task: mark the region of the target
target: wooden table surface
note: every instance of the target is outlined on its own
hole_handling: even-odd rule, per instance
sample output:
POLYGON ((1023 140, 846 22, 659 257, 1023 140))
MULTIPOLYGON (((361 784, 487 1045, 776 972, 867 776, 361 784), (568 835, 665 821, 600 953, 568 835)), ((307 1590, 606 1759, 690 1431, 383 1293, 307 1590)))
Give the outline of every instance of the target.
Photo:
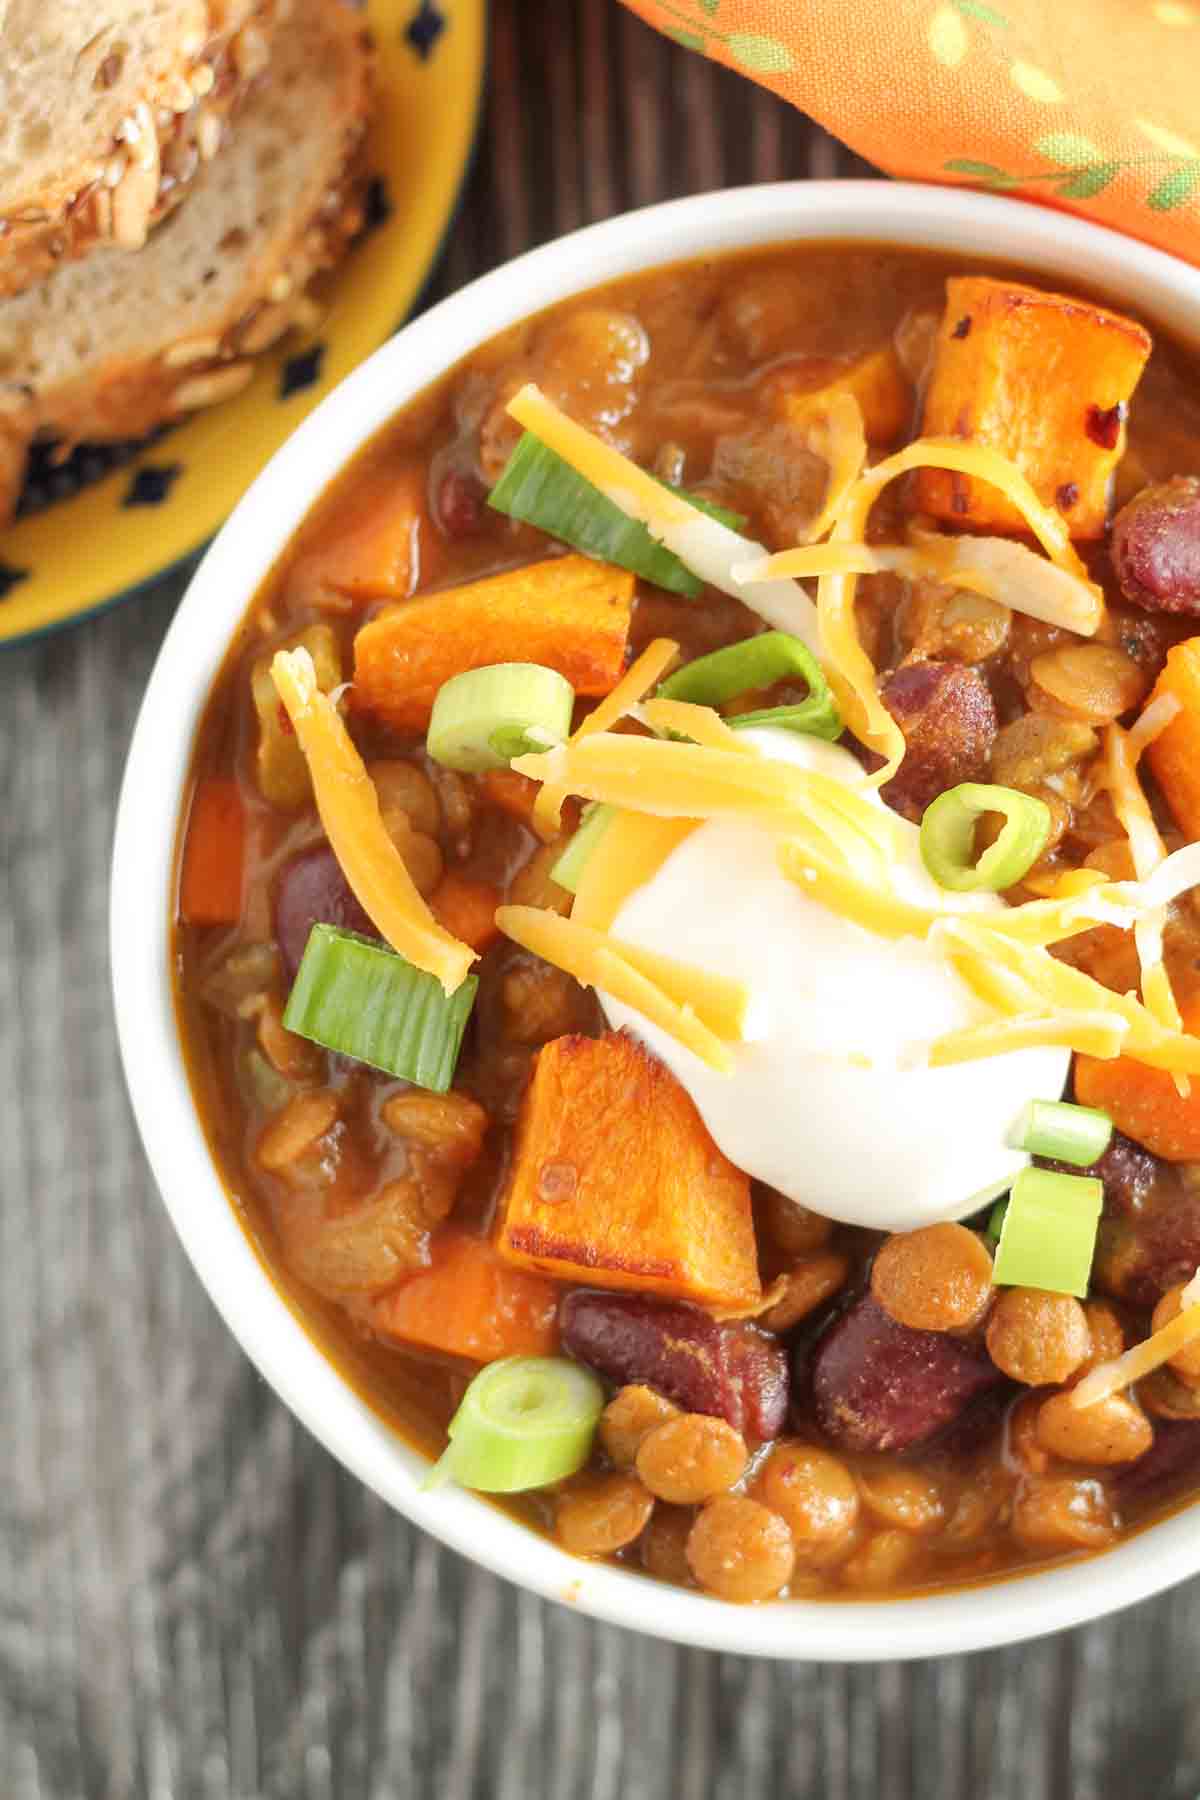
MULTIPOLYGON (((174 1241, 140 1153, 116 1065, 105 956, 106 868, 117 782, 141 691, 182 587, 180 578, 70 634, 0 658, 0 1396, 0 1800, 707 1800, 1195 1800, 1200 1787, 1200 1587, 1195 1582, 1110 1621, 1011 1651, 911 1665, 779 1665, 682 1650, 596 1625, 481 1573, 410 1528, 350 1479, 267 1392, 218 1319, 174 1241)), ((488 103, 474 172, 430 297, 437 297, 528 246, 633 205, 737 182, 869 172, 781 103, 654 35, 611 0, 496 0, 488 103)), ((879 1656, 904 1639, 900 1607, 879 1656)))

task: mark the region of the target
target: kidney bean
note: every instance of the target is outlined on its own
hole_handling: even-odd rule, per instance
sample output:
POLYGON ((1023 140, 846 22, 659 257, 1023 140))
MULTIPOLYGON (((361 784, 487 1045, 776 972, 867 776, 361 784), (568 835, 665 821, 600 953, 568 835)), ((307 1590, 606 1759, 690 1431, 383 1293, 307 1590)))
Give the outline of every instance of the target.
POLYGON ((322 845, 294 856, 281 871, 275 892, 274 927, 284 971, 289 983, 295 978, 313 924, 325 923, 377 939, 377 931, 350 888, 332 851, 322 845))
POLYGON ((808 1355, 815 1418, 829 1437, 844 1448, 865 1451, 902 1451, 924 1443, 957 1420, 971 1401, 1004 1379, 982 1346, 944 1333, 914 1329, 896 1322, 868 1293, 840 1316, 804 1355, 808 1355))
POLYGON ((934 797, 963 781, 984 779, 998 728, 997 709, 985 678, 973 667, 945 660, 912 663, 895 671, 884 683, 880 697, 900 726, 907 743, 907 753, 898 774, 880 790, 887 804, 916 823, 934 797))
POLYGON ((749 1324, 721 1324, 700 1309, 683 1302, 660 1302, 638 1296, 582 1290, 567 1295, 560 1308, 559 1322, 564 1349, 609 1380, 620 1385, 641 1384, 654 1389, 686 1411, 720 1417, 753 1441, 766 1442, 780 1434, 787 1415, 788 1381, 786 1356, 776 1341, 749 1324))
POLYGON ((1146 610, 1200 616, 1200 478, 1178 475, 1165 482, 1146 487, 1122 508, 1113 522, 1110 540, 1111 561, 1125 597, 1146 610))
POLYGON ((1107 1205, 1098 1236, 1094 1273, 1097 1284, 1108 1292, 1139 1307, 1154 1307, 1165 1291, 1180 1281, 1188 1281, 1200 1262, 1200 1194, 1190 1193, 1175 1182, 1160 1184, 1151 1202, 1133 1216, 1113 1216, 1107 1205))
POLYGON ((485 487, 473 473, 450 466, 437 483, 434 511, 437 522, 444 534, 451 539, 475 536, 481 529, 487 516, 485 487))
POLYGON ((1095 1163, 1084 1168, 1051 1159, 1034 1158, 1038 1166, 1068 1174, 1094 1177, 1103 1181, 1106 1216, 1131 1216, 1139 1210, 1166 1165, 1149 1151, 1115 1129, 1109 1146, 1095 1163))
POLYGON ((1136 1461, 1112 1471, 1109 1482, 1119 1502, 1145 1496, 1153 1490, 1165 1492, 1182 1483, 1185 1478, 1194 1478, 1200 1467, 1200 1421, 1175 1421, 1159 1419, 1155 1421, 1153 1445, 1136 1461))

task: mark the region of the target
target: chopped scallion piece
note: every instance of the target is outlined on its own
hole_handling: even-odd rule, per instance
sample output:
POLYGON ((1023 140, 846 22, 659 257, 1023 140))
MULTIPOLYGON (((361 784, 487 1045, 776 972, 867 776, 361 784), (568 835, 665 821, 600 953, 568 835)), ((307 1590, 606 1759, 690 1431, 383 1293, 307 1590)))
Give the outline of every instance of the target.
POLYGON ((1086 1296, 1103 1198, 1103 1183, 1097 1179, 1028 1167, 1015 1178, 1005 1212, 992 1275, 996 1284, 1025 1286, 1082 1297, 1086 1296))
POLYGON ((606 803, 593 803, 586 808, 580 824, 563 853, 550 871, 552 880, 572 894, 577 893, 584 867, 618 811, 616 807, 606 803))
POLYGON ((1012 1136, 1013 1147, 1034 1155, 1083 1167, 1093 1165, 1108 1148, 1114 1128, 1111 1119, 1099 1110, 1070 1103, 1033 1100, 1026 1106, 1012 1136))
POLYGON ((842 732, 842 721, 823 672, 807 646, 797 636, 781 631, 770 631, 688 663, 662 683, 656 693, 662 698, 718 707, 742 694, 770 687, 785 679, 799 678, 809 690, 805 701, 729 717, 727 723, 736 729, 771 725, 834 741, 842 732))
POLYGON ((575 1473, 587 1460, 606 1394, 596 1377, 580 1365, 562 1358, 515 1356, 487 1365, 472 1379, 448 1428, 449 1446, 422 1485, 429 1489, 451 1479, 469 1488, 491 1493, 518 1492, 542 1487, 575 1473))
POLYGON ((418 969, 381 943, 326 924, 314 924, 282 1018, 286 1028, 313 1042, 435 1092, 444 1092, 450 1087, 479 980, 469 975, 449 998, 437 978, 418 969))
POLYGON ((476 773, 505 766, 515 757, 553 748, 565 742, 570 733, 574 694, 571 684, 556 670, 534 663, 507 663, 466 671, 445 682, 435 695, 425 747, 432 760, 455 771, 476 773))
POLYGON ((1050 835, 1051 814, 1042 800, 1007 787, 966 782, 938 796, 925 810, 920 827, 920 850, 926 870, 941 887, 954 892, 1001 891, 1020 881, 1039 857, 1050 835), (975 830, 978 820, 990 813, 1002 815, 1006 822, 998 837, 975 862, 975 830))
MULTIPOLYGON (((659 587, 692 598, 698 597, 705 585, 675 554, 657 543, 643 524, 630 517, 529 431, 524 433, 488 496, 489 506, 509 516, 533 525, 584 554, 623 567, 659 587)), ((691 494, 683 494, 690 504, 736 531, 747 523, 744 517, 691 494)))
POLYGON ((1008 1207, 1008 1200, 1005 1198, 998 1201, 992 1208, 984 1234, 985 1238, 991 1243, 993 1247, 997 1244, 1002 1234, 1003 1225, 1008 1207))

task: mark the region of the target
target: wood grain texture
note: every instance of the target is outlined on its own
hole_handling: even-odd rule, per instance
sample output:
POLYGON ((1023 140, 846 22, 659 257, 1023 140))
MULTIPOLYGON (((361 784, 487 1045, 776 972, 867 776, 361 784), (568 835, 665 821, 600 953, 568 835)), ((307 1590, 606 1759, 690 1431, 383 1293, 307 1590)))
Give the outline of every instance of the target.
MULTIPOLYGON (((181 578, 77 631, 0 658, 0 1371, 4 1440, 0 1486, 0 1800, 869 1800, 1193 1800, 1200 1791, 1200 1587, 1195 1583, 1116 1619, 1033 1646, 960 1660, 857 1668, 780 1666, 677 1649, 595 1625, 498 1582, 423 1538, 346 1476, 263 1387, 217 1318, 174 1240, 138 1147, 116 1063, 105 952, 106 876, 113 812, 125 746, 152 661, 183 585, 181 578)), ((729 182, 862 172, 834 143, 754 88, 674 48, 608 0, 497 0, 485 137, 431 298, 533 243, 626 206, 729 182)))

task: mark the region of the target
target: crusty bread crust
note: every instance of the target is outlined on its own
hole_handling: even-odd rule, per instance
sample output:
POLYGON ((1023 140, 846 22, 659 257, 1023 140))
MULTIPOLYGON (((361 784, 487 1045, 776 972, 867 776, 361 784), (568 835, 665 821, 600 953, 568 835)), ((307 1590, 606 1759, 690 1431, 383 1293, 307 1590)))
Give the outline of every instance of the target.
MULTIPOLYGON (((86 356, 69 378, 40 384, 19 366, 0 369, 0 521, 11 515, 28 447, 36 436, 54 437, 65 445, 129 438, 234 394, 252 378, 252 357, 313 311, 306 290, 314 275, 336 263, 363 224, 366 172, 362 149, 371 96, 372 46, 360 18, 341 0, 298 0, 297 15, 317 18, 329 62, 340 70, 335 92, 317 93, 317 103, 337 109, 333 118, 323 111, 315 128, 324 135, 320 165, 272 238, 243 248, 237 289, 206 317, 202 305, 193 306, 187 319, 163 319, 157 336, 131 353, 86 356)), ((90 280, 95 259, 54 279, 90 280)), ((140 257, 120 258, 131 284, 138 283, 140 257)), ((164 228, 164 239, 192 215, 186 208, 164 228)), ((248 141, 253 134, 252 97, 244 121, 248 141)), ((261 89, 261 104, 269 103, 269 73, 261 89)), ((220 241, 212 243, 213 258, 223 255, 220 241)), ((238 157, 238 138, 224 155, 238 157)), ((157 236, 143 255, 155 255, 157 236)), ((219 166, 204 177, 215 181, 219 166)))
POLYGON ((288 9, 287 0, 240 0, 231 8, 210 4, 209 31, 199 50, 181 59, 181 68, 140 101, 86 164, 66 173, 56 189, 25 200, 17 212, 0 216, 0 299, 20 292, 61 265, 105 243, 136 251, 145 243, 149 231, 181 202, 198 170, 219 151, 233 115, 268 66, 270 33, 288 9))

